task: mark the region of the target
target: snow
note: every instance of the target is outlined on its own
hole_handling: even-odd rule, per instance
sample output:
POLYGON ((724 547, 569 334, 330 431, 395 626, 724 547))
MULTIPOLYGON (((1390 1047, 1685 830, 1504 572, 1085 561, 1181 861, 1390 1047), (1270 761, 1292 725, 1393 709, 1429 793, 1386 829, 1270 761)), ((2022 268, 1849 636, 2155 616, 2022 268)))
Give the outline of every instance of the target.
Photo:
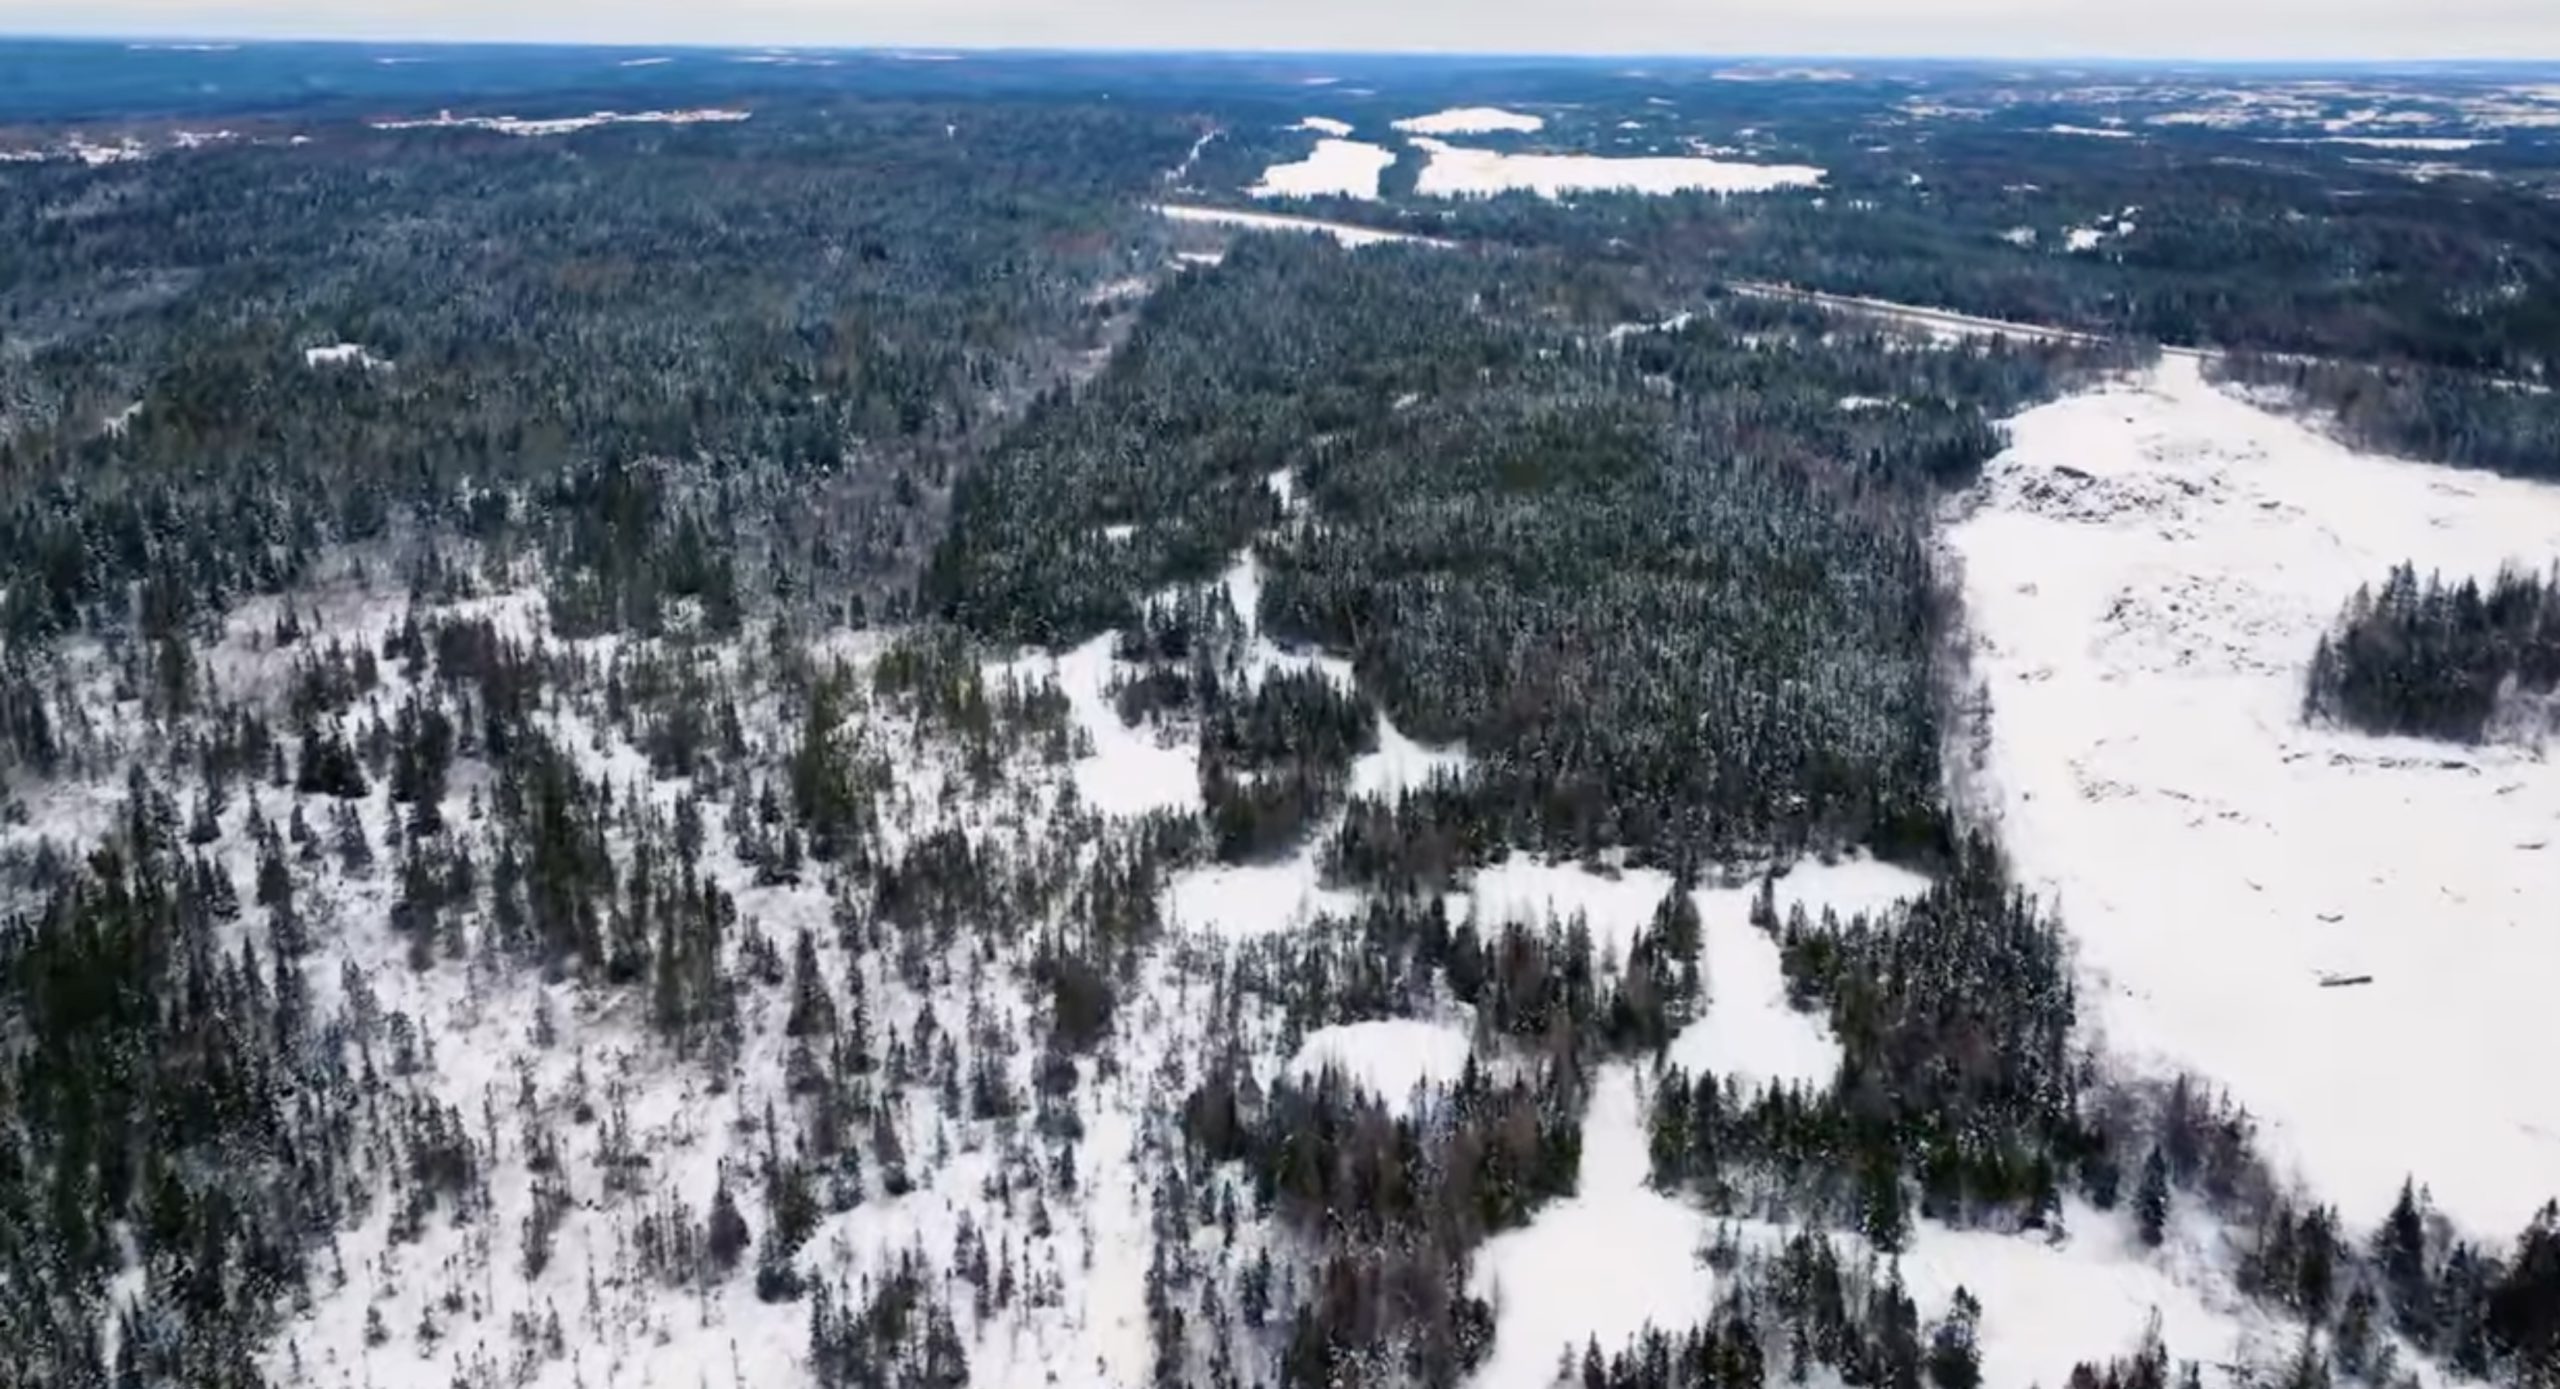
POLYGON ((1197 224, 1230 226, 1250 231, 1284 231, 1328 235, 1349 249, 1395 243, 1448 247, 1451 243, 1430 237, 1315 218, 1220 208, 1168 204, 1156 205, 1155 212, 1172 220, 1197 224))
POLYGON ((1160 914, 1172 925, 1230 939, 1256 939, 1303 927, 1322 914, 1347 915, 1357 912, 1361 899, 1357 892, 1322 888, 1313 844, 1279 863, 1209 866, 1181 871, 1168 882, 1159 900, 1160 914))
POLYGON ((1513 921, 1535 926, 1581 919, 1587 925, 1595 949, 1623 961, 1635 936, 1646 926, 1671 889, 1670 875, 1650 868, 1601 873, 1576 863, 1549 863, 1515 850, 1500 861, 1477 870, 1463 891, 1450 894, 1447 905, 1453 922, 1473 911, 1486 932, 1513 921))
POLYGON ((447 110, 432 118, 372 121, 371 128, 387 132, 426 129, 481 129, 519 137, 539 137, 563 135, 614 124, 662 124, 733 123, 751 119, 751 111, 705 107, 691 110, 655 110, 627 113, 604 111, 573 117, 529 119, 510 115, 457 117, 447 110))
POLYGON ((377 357, 364 347, 358 344, 342 342, 336 344, 307 348, 304 354, 306 365, 310 367, 338 366, 351 365, 367 371, 390 370, 393 364, 389 360, 377 357))
POLYGON ((1353 795, 1395 797, 1411 789, 1426 785, 1436 777, 1462 775, 1470 763, 1463 749, 1454 747, 1431 747, 1412 741, 1381 713, 1378 749, 1354 760, 1348 786, 1353 795))
POLYGON ((1396 162, 1396 154, 1375 144, 1335 138, 1320 139, 1314 151, 1305 160, 1269 166, 1258 183, 1246 191, 1256 198, 1340 196, 1374 200, 1379 196, 1381 174, 1396 162))
POLYGON ((2264 139, 2260 143, 2279 144, 2313 144, 2340 145, 2389 150, 2435 152, 2459 152, 2496 144, 2495 140, 2475 138, 2428 137, 2326 136, 2317 138, 2264 139))
POLYGON ((2091 127, 2067 124, 2054 124, 2045 128, 2045 133, 2096 138, 2119 139, 2133 138, 2133 133, 2127 130, 2105 127, 2091 127))
POLYGON ((1032 654, 989 671, 990 680, 1056 678, 1077 722, 1091 742, 1092 754, 1077 761, 1073 781, 1084 805, 1105 815, 1138 816, 1155 810, 1196 811, 1201 805, 1195 749, 1189 741, 1166 740, 1153 727, 1132 728, 1122 722, 1109 693, 1110 679, 1120 664, 1112 655, 1117 633, 1104 633, 1059 656, 1032 654))
POLYGON ((1659 156, 1617 158, 1593 155, 1519 154, 1455 146, 1431 138, 1412 142, 1431 157, 1417 181, 1417 192, 1424 196, 1451 197, 1488 196, 1511 190, 1528 190, 1553 200, 1569 192, 1621 190, 1657 195, 1679 192, 1746 193, 1820 184, 1825 170, 1797 165, 1763 165, 1699 157, 1659 156))
MULTIPOLYGON (((1705 1014, 1676 1035, 1666 1055, 1671 1064, 1687 1071, 1737 1077, 1750 1086, 1781 1081, 1821 1089, 1837 1074, 1842 1052, 1824 1017, 1795 1010, 1788 1004, 1778 941, 1749 922, 1757 886, 1701 889, 1695 895, 1702 926, 1701 970, 1708 1001, 1705 1014)), ((1817 919, 1826 908, 1845 917, 1879 913, 1926 890, 1928 880, 1905 869, 1861 858, 1829 865, 1803 864, 1776 881, 1771 897, 1781 922, 1798 906, 1817 919)))
POLYGON ((618 66, 626 68, 639 68, 665 65, 672 62, 673 58, 662 56, 654 56, 628 59, 621 61, 618 66))
POLYGON ((1450 109, 1428 115, 1397 120, 1392 123, 1394 128, 1409 134, 1430 136, 1511 132, 1516 133, 1533 133, 1543 129, 1545 122, 1541 117, 1490 107, 1468 107, 1450 109))
POLYGON ((1297 122, 1291 129, 1316 133, 1336 137, 1347 137, 1353 133, 1354 127, 1351 123, 1337 119, 1311 115, 1297 122))
POLYGON ((1471 1052, 1470 1034, 1461 1026, 1408 1019, 1395 1019, 1330 1026, 1310 1031, 1288 1067, 1292 1074, 1309 1077, 1330 1067, 1379 1098, 1395 1113, 1407 1113, 1417 1087, 1427 1084, 1439 1086, 1454 1082, 1464 1070, 1471 1052))
MULTIPOLYGON (((2203 1361, 2209 1384, 2235 1384, 2230 1364, 2282 1362, 2291 1334, 2232 1293, 2220 1233, 2202 1220, 2174 1222, 2172 1240, 2159 1251, 2142 1251, 2123 1213, 2102 1214, 2073 1198, 2063 1204, 2064 1237, 1958 1230, 1920 1219, 1897 1263, 1923 1319, 1944 1317, 1958 1288, 1969 1290, 1984 1307, 1979 1337, 1983 1389, 2021 1389, 2059 1383, 2078 1361, 2133 1352, 2155 1315, 2173 1359, 2203 1361)), ((1497 1235, 1480 1252, 1470 1281, 1497 1308, 1496 1340, 1471 1389, 1550 1389, 1561 1354, 1596 1339, 1606 1353, 1621 1349, 1647 1325, 1681 1330, 1697 1323, 1714 1301, 1717 1277, 1699 1255, 1723 1227, 1741 1251, 1773 1252, 1791 1233, 1783 1227, 1749 1219, 1719 1222, 1693 1203, 1648 1188, 1645 1085, 1633 1067, 1619 1062, 1598 1072, 1584 1121, 1580 1184, 1576 1196, 1546 1209, 1526 1228, 1497 1235)), ((1869 1253, 1859 1237, 1835 1231, 1828 1236, 1852 1261, 1869 1253)))
POLYGON ((1526 1227, 1496 1235, 1480 1249, 1471 1277, 1472 1289, 1495 1306, 1495 1345, 1471 1382, 1473 1389, 1550 1389, 1563 1348, 1579 1351, 1594 1336, 1608 1350, 1620 1349, 1648 1324, 1683 1329, 1699 1321, 1712 1304, 1716 1276, 1696 1257, 1710 1227, 1696 1206, 1649 1189, 1645 1102, 1633 1067, 1619 1062, 1597 1072, 1585 1117, 1578 1194, 1545 1210, 1526 1227))
POLYGON ((2225 1085, 2261 1119, 2270 1152, 2360 1227, 2378 1218, 2406 1173, 2432 1185, 2440 1206, 2476 1232, 2503 1239, 2560 1185, 2560 1056, 2547 1043, 2548 982, 2560 974, 2560 938, 2546 929, 2560 770, 2529 749, 2445 747, 2302 726, 2300 681, 2313 644, 2357 585, 2378 582, 2392 563, 2483 577, 2505 557, 2542 567, 2560 546, 2560 493, 2525 482, 2365 455, 2210 388, 2193 360, 2170 357, 2141 379, 2031 410, 2013 423, 2013 446, 1987 468, 1976 512, 1951 529, 1988 696, 1987 755, 1973 790, 1996 817, 2023 882, 2057 902, 2089 980, 2086 1015, 2111 1052, 2147 1069, 2189 1068, 2225 1085), (2373 984, 2348 991, 2318 987, 2327 973, 2371 974, 2373 984))

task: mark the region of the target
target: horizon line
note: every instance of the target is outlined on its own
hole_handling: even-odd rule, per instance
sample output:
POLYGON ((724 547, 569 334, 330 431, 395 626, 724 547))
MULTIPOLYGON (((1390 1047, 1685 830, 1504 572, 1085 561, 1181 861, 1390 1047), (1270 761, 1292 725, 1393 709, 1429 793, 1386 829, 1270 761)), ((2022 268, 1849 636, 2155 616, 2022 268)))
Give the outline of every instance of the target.
POLYGON ((1254 47, 1249 46, 1009 45, 964 42, 752 41, 424 37, 248 34, 215 31, 53 32, 0 30, 0 43, 61 43, 141 47, 185 45, 339 47, 481 48, 739 53, 795 52, 884 56, 948 54, 956 57, 1037 58, 1101 57, 1260 60, 1333 59, 1601 63, 1890 65, 1895 64, 1976 64, 2039 68, 2096 66, 2245 68, 2560 68, 2560 53, 2534 57, 2428 56, 2415 57, 2203 56, 2092 53, 2035 55, 1946 51, 1899 53, 1750 50, 1565 51, 1530 49, 1254 47))

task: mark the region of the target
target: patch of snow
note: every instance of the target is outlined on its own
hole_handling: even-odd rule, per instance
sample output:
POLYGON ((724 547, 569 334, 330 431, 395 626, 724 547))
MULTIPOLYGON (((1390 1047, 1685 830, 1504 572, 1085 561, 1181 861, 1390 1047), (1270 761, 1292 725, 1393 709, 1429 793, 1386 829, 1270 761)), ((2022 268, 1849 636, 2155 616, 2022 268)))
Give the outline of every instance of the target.
POLYGON ((376 357, 361 345, 343 342, 335 344, 308 348, 303 354, 308 367, 341 366, 351 365, 366 371, 389 370, 394 364, 386 359, 376 357))
POLYGON ((1697 1206, 1650 1189, 1645 1100, 1633 1067, 1617 1062, 1596 1073, 1584 1122, 1577 1194, 1542 1211, 1527 1227, 1498 1234, 1480 1249, 1470 1276, 1472 1290, 1492 1303, 1496 1315, 1495 1344, 1471 1382, 1475 1389, 1552 1389, 1561 1351, 1578 1351, 1595 1336, 1608 1353, 1622 1348, 1648 1325, 1685 1328, 1700 1321, 1712 1304, 1716 1275, 1697 1257, 1710 1226, 1697 1206))
POLYGON ((1459 1026, 1408 1019, 1397 1019, 1328 1026, 1308 1033, 1289 1066, 1290 1073, 1307 1077, 1330 1067, 1381 1099, 1393 1113, 1406 1113, 1417 1086, 1451 1084, 1463 1072, 1471 1052, 1470 1034, 1459 1026))
POLYGON ((1392 124, 1395 129, 1414 135, 1453 135, 1499 133, 1533 133, 1543 129, 1545 122, 1541 117, 1489 107, 1455 108, 1424 116, 1396 120, 1392 124))
POLYGON ((1417 192, 1424 196, 1449 197, 1489 196, 1511 190, 1531 191, 1551 199, 1576 191, 1629 191, 1652 194, 1698 191, 1714 193, 1753 193, 1820 184, 1826 171, 1808 166, 1755 164, 1679 156, 1611 157, 1590 155, 1518 154, 1454 146, 1432 139, 1418 139, 1413 143, 1431 156, 1417 180, 1417 192))
MULTIPOLYGON (((1897 1263, 1923 1320, 1945 1316, 1959 1287, 1971 1292, 1984 1308, 1978 1336, 1983 1389, 2024 1389, 2061 1382, 2076 1362, 2135 1351, 2155 1317, 2173 1359, 2202 1361, 2212 1385, 2239 1384, 2229 1367, 2239 1363, 2282 1364, 2292 1333, 2233 1294, 2220 1232, 2202 1221, 2173 1221, 2171 1241, 2157 1252, 2140 1249, 2128 1218, 2066 1197, 2061 1238, 1958 1230, 1920 1219, 1897 1263)), ((1648 1186, 1647 1090, 1635 1068, 1619 1062, 1598 1071, 1585 1116, 1578 1194, 1545 1210, 1527 1226, 1489 1239, 1476 1260, 1470 1286, 1497 1309, 1495 1343, 1472 1389, 1552 1389, 1561 1355, 1574 1354, 1595 1338, 1607 1354, 1622 1349, 1647 1326, 1687 1329, 1713 1305, 1718 1277, 1701 1257, 1722 1231, 1740 1252, 1771 1254, 1791 1235, 1787 1228, 1752 1220, 1718 1221, 1688 1200, 1662 1195, 1648 1186)), ((1869 1252, 1856 1235, 1829 1232, 1847 1262, 1869 1252)))
POLYGON ((1198 224, 1231 226, 1251 231, 1283 231, 1328 235, 1348 248, 1357 249, 1370 246, 1397 243, 1448 247, 1453 243, 1419 235, 1314 218, 1222 208, 1160 204, 1153 211, 1172 220, 1198 224))
POLYGON ((2502 1238, 2551 1195, 2560 1165, 2560 1058, 2545 1038, 2549 981, 2560 974, 2560 939, 2546 929, 2552 870, 2541 844, 2560 815, 2560 768, 2523 749, 2445 747, 2302 726, 2301 681, 2312 647, 2352 591, 2404 560, 2451 575, 2484 576, 2505 558, 2546 566, 2560 537, 2560 490, 2497 477, 2364 455, 2209 387, 2191 358, 2167 357, 2145 378, 2031 410, 2011 423, 2013 445, 1987 467, 1977 510, 1952 530, 1990 706, 1980 790, 2025 884, 2054 900, 2089 978, 2090 1023, 2114 1052, 2147 1069, 2187 1068, 2223 1084, 2261 1119, 2269 1151, 2361 1227, 2379 1217, 2406 1174, 2431 1184, 2439 1205, 2474 1231, 2502 1238), (2370 987, 2322 989, 2324 974, 2370 974, 2370 987))
POLYGON ((624 68, 639 68, 665 65, 672 62, 673 58, 662 56, 653 56, 623 60, 617 65, 624 68))
POLYGON ((2046 127, 2044 133, 2086 137, 2116 139, 2133 139, 2133 132, 2113 127, 2093 127, 2058 123, 2046 127))
POLYGON ((1670 875, 1654 869, 1629 869, 1603 873, 1574 862, 1551 863, 1515 850, 1498 862, 1476 870, 1463 890, 1448 895, 1447 906, 1452 921, 1473 913, 1486 933, 1512 922, 1542 927, 1551 921, 1561 925, 1578 918, 1587 926, 1595 950, 1623 961, 1636 935, 1645 928, 1672 888, 1670 875))
POLYGON ((1170 878, 1159 898, 1159 911, 1169 924, 1230 939, 1256 939, 1303 927, 1322 914, 1349 915, 1358 911, 1361 901, 1359 892, 1323 888, 1315 848, 1311 843, 1287 860, 1273 863, 1207 866, 1184 870, 1170 878))
POLYGON ((2292 145, 2338 145, 2390 150, 2434 152, 2458 152, 2496 144, 2496 140, 2480 138, 2425 137, 2326 136, 2314 138, 2263 138, 2260 143, 2292 145))
POLYGON ((2040 235, 2034 227, 2024 225, 2008 229, 2000 234, 2000 239, 2019 248, 2031 248, 2037 244, 2040 235))
POLYGON ((752 118, 749 110, 704 108, 689 110, 654 110, 628 113, 605 111, 574 117, 528 119, 509 115, 457 117, 447 110, 432 118, 371 121, 371 128, 382 131, 403 131, 425 129, 481 129, 519 137, 542 137, 563 135, 614 124, 653 124, 676 125, 741 122, 752 118))
POLYGON ((1847 395, 1839 398, 1836 404, 1839 410, 1850 413, 1858 413, 1882 409, 1891 408, 1895 402, 1886 398, 1860 395, 1847 395))
MULTIPOLYGON (((1705 888, 1694 893, 1702 928, 1701 970, 1708 1002, 1703 1016, 1683 1029, 1672 1042, 1666 1059, 1685 1070, 1737 1077, 1749 1084, 1785 1082, 1825 1088, 1837 1073, 1842 1053, 1823 1015, 1796 1011, 1788 1002, 1777 938, 1750 923, 1757 885, 1737 888, 1705 888)), ((1798 906, 1817 919, 1827 910, 1846 918, 1882 912, 1927 890, 1928 880, 1908 870, 1861 857, 1830 864, 1804 863, 1777 880, 1772 889, 1773 905, 1782 923, 1798 906)))
POLYGON ((1379 196, 1381 175, 1396 162, 1396 154, 1375 144, 1325 137, 1305 160, 1267 167, 1260 182, 1246 191, 1255 198, 1341 196, 1372 200, 1379 196))
POLYGON ((1310 132, 1337 137, 1347 137, 1353 133, 1354 127, 1351 123, 1337 119, 1312 115, 1302 119, 1290 128, 1294 130, 1310 132))
POLYGON ((1355 758, 1347 784, 1352 795, 1391 798, 1427 784, 1438 777, 1463 775, 1471 763, 1462 748, 1426 746, 1407 737, 1382 713, 1379 719, 1377 750, 1355 758))

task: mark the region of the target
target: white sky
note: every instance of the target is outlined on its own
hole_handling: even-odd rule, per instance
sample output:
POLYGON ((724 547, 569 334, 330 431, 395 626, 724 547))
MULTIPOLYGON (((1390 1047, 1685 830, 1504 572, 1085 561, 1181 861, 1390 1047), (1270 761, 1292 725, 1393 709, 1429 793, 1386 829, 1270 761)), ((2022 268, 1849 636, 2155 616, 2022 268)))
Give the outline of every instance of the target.
POLYGON ((0 33, 39 34, 537 40, 629 44, 663 43, 1291 49, 1345 51, 1478 51, 1649 54, 1820 54, 2251 58, 2560 58, 2560 0, 1391 0, 713 0, 81 0, 0 0, 0 33))

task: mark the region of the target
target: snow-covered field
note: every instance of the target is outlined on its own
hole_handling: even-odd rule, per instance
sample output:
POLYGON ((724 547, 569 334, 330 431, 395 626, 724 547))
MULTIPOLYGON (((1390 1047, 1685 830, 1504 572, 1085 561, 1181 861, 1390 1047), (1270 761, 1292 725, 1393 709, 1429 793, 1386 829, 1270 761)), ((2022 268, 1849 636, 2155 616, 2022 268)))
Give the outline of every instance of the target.
POLYGON ((1453 197, 1485 196, 1521 189, 1553 199, 1572 192, 1624 190, 1654 195, 1680 192, 1747 193, 1820 184, 1826 171, 1803 165, 1767 165, 1689 156, 1612 157, 1580 154, 1520 154, 1451 145, 1438 139, 1418 138, 1412 142, 1430 156, 1417 181, 1417 191, 1424 196, 1453 197))
POLYGON ((1256 198, 1342 196, 1375 200, 1379 195, 1381 176, 1398 158, 1394 152, 1372 143, 1329 137, 1319 140, 1314 151, 1301 161, 1271 165, 1248 193, 1256 198))
POLYGON ((1156 206, 1156 213, 1178 222, 1236 227, 1247 231, 1285 231, 1329 236, 1352 249, 1384 244, 1419 244, 1445 247, 1452 244, 1435 238, 1314 218, 1220 208, 1166 204, 1156 206))
POLYGON ((2300 682, 2313 644, 2352 592, 2404 559, 2451 576, 2489 574, 2503 559, 2543 568, 2560 555, 2560 492, 2523 482, 2364 455, 2210 387, 2193 360, 2170 357, 2143 379, 2035 409, 2015 420, 2013 447, 1988 467, 1974 512, 1951 529, 1989 699, 1979 788, 2026 883, 2056 899, 2092 984, 2084 1011, 2112 1053, 2146 1069, 2189 1068, 2223 1085, 2262 1119, 2271 1154, 2362 1227, 2379 1217, 2406 1173, 2432 1185, 2437 1202, 2476 1233, 2502 1239, 2560 1189, 2560 1061, 2545 1013, 2560 957, 2548 910, 2560 873, 2560 772, 2534 748, 2458 748, 2304 727, 2300 682), (2323 978, 2371 976, 2363 987, 2322 987, 2323 978))
POLYGON ((664 124, 731 123, 751 119, 752 112, 737 109, 707 108, 687 110, 656 110, 633 112, 600 111, 584 116, 530 119, 508 115, 455 117, 449 110, 431 118, 374 121, 371 128, 384 131, 475 128, 521 137, 557 136, 613 124, 664 124))
POLYGON ((1293 1074, 1307 1076, 1330 1069, 1364 1087, 1397 1112, 1405 1112, 1420 1085, 1446 1086, 1456 1081, 1471 1055, 1471 1038, 1464 1026, 1411 1019, 1390 1019, 1329 1026, 1309 1032, 1288 1067, 1293 1074))
POLYGON ((352 366, 367 371, 391 369, 393 362, 376 356, 361 344, 341 343, 306 348, 304 355, 306 365, 314 368, 328 366, 352 366))
POLYGON ((1453 108, 1428 115, 1393 121, 1393 127, 1408 134, 1428 136, 1497 133, 1534 133, 1544 128, 1545 123, 1542 117, 1490 107, 1453 108))

